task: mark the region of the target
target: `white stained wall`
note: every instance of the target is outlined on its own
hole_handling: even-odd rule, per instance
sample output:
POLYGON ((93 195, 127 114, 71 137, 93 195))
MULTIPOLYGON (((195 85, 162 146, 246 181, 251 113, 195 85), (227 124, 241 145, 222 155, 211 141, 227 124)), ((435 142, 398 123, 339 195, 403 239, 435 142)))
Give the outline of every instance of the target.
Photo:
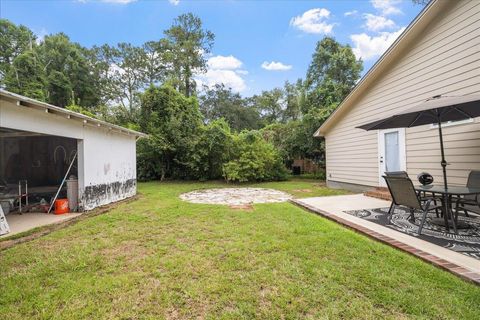
POLYGON ((51 114, 31 108, 17 105, 13 102, 2 98, 0 102, 0 127, 60 136, 77 139, 78 143, 78 170, 80 206, 83 210, 89 210, 99 206, 130 197, 136 194, 136 136, 116 131, 103 126, 98 127, 85 124, 77 120, 69 119, 65 116, 51 114))
MULTIPOLYGON (((354 127, 386 117, 410 108, 435 95, 464 95, 480 93, 480 0, 463 0, 459 1, 438 2, 443 7, 427 26, 420 27, 418 36, 404 48, 395 52, 395 58, 363 92, 355 98, 350 109, 339 116, 335 124, 330 127, 325 134, 326 143, 327 181, 366 186, 379 186, 379 174, 378 134, 374 131, 363 131, 354 127)), ((449 163, 448 170, 449 184, 464 185, 470 170, 480 170, 480 117, 472 121, 465 124, 445 127, 444 132, 446 158, 449 163)), ((427 171, 433 175, 436 181, 441 181, 442 171, 440 164, 440 152, 437 128, 427 125, 406 129, 406 168, 410 176, 415 177, 420 171, 427 171)))
POLYGON ((136 195, 136 137, 132 135, 129 136, 122 133, 113 132, 113 130, 85 127, 83 131, 84 135, 82 140, 79 144, 79 163, 84 164, 79 170, 83 171, 83 181, 84 189, 80 191, 80 197, 83 201, 83 207, 87 210, 97 206, 117 201, 132 196, 136 195))

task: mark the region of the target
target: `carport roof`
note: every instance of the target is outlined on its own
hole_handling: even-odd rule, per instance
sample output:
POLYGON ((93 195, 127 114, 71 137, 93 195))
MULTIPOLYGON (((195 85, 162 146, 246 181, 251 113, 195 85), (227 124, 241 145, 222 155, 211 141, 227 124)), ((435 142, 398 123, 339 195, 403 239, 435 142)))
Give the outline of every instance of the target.
POLYGON ((83 122, 85 124, 94 126, 108 128, 120 132, 138 137, 146 137, 147 135, 143 133, 97 119, 53 105, 33 99, 17 94, 1 89, 0 90, 0 98, 3 99, 13 101, 16 105, 29 108, 39 109, 48 113, 65 117, 74 120, 83 122))

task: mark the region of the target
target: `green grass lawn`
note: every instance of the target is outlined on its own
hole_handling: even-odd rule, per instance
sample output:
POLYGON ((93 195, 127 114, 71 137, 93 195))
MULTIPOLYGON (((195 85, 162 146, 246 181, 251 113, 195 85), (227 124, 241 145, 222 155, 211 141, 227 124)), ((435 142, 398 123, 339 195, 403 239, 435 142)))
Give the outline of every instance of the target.
MULTIPOLYGON (((325 319, 352 318, 375 319, 379 318, 478 319, 480 312, 480 288, 409 255, 372 240, 288 203, 254 205, 254 210, 241 211, 223 206, 191 204, 180 201, 177 195, 194 189, 227 186, 218 182, 200 183, 169 182, 139 184, 141 199, 122 204, 108 213, 87 219, 38 239, 0 252, 0 319, 117 319, 176 319, 180 318, 221 319, 325 319)), ((342 192, 326 189, 314 181, 297 181, 257 184, 290 192, 298 196, 336 195, 342 192)))

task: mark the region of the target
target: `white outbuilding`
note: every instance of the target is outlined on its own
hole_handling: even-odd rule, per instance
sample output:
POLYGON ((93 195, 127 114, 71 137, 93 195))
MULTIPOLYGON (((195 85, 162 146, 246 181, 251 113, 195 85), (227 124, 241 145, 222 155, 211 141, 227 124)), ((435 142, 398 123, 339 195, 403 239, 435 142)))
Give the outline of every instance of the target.
MULTIPOLYGON (((68 172, 68 177, 78 185, 78 211, 90 210, 96 207, 136 195, 136 141, 145 134, 112 124, 55 106, 12 93, 4 90, 0 90, 0 200, 4 209, 9 210, 9 206, 18 206, 20 200, 25 207, 27 198, 22 198, 26 187, 30 206, 36 203, 40 204, 51 201, 68 172)), ((65 186, 60 192, 60 197, 66 197, 67 190, 65 186)))

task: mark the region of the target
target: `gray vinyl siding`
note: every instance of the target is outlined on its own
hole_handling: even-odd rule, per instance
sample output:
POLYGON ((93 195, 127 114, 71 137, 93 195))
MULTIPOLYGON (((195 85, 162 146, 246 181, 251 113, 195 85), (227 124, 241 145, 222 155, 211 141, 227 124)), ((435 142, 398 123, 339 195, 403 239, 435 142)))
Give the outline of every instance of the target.
MULTIPOLYGON (((480 1, 471 1, 451 1, 446 10, 430 23, 410 45, 399 54, 397 60, 386 68, 380 77, 375 80, 354 103, 353 107, 334 124, 325 135, 326 143, 327 179, 334 181, 372 186, 377 186, 379 178, 378 143, 378 132, 366 132, 354 127, 388 116, 411 107, 434 95, 459 95, 480 93, 480 1)), ((454 184, 464 184, 469 171, 474 168, 480 170, 480 119, 476 118, 474 122, 444 128, 447 161, 452 164, 448 166, 449 181, 454 184)), ((429 125, 406 129, 406 149, 407 171, 412 177, 422 171, 428 171, 439 181, 441 174, 438 130, 429 125)))

